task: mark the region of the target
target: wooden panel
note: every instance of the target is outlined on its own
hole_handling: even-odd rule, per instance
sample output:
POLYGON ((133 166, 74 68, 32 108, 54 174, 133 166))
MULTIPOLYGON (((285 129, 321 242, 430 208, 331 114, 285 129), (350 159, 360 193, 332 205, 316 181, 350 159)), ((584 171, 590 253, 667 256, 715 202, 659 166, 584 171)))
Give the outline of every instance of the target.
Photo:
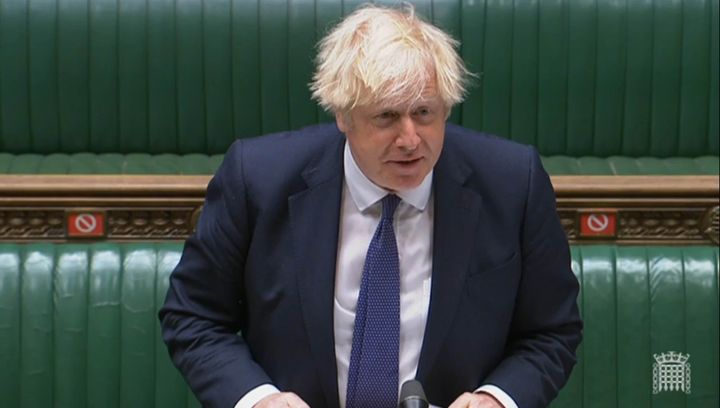
MULTIPOLYGON (((159 240, 183 240, 190 234, 201 209, 209 176, 191 176, 37 175, 7 175, 0 186, 0 241, 69 241, 65 230, 69 213, 98 212, 105 216, 106 232, 105 239, 112 241, 159 240)), ((624 244, 699 244, 718 243, 720 176, 552 176, 557 198, 558 214, 571 242, 612 242, 624 244), (588 234, 580 225, 592 216, 613 224, 612 233, 588 234)))

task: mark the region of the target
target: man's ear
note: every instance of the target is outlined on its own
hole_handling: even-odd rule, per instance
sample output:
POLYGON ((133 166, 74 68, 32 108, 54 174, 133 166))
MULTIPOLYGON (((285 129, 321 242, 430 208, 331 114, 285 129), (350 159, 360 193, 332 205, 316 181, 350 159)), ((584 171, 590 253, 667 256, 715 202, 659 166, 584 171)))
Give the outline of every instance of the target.
POLYGON ((342 131, 340 132, 346 133, 350 126, 349 125, 349 114, 341 112, 337 112, 336 111, 335 116, 337 127, 342 131))

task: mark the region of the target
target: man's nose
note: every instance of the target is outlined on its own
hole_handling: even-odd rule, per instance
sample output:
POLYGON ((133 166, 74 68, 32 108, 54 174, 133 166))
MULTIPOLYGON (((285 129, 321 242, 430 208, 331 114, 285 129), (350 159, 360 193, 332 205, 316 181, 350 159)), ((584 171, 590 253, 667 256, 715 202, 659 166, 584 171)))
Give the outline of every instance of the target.
POLYGON ((415 123, 410 115, 401 115, 398 125, 399 126, 398 135, 395 141, 395 145, 405 150, 412 151, 416 149, 421 140, 417 133, 417 129, 415 123))

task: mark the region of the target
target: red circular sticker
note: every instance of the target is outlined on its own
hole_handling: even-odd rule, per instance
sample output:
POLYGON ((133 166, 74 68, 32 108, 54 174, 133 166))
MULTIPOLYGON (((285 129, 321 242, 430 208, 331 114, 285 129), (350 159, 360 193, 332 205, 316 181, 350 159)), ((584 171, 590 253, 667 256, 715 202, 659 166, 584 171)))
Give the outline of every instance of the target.
POLYGON ((67 235, 70 237, 100 237, 105 235, 104 217, 104 213, 100 212, 85 212, 81 213, 70 213, 67 217, 67 235))
POLYGON ((611 212, 603 213, 598 212, 596 213, 587 213, 581 215, 581 221, 580 230, 581 236, 614 237, 616 233, 616 213, 609 213, 611 212))
POLYGON ((97 218, 91 214, 79 214, 75 219, 74 225, 78 231, 85 234, 94 232, 97 226, 97 218))
POLYGON ((605 214, 592 214, 588 217, 587 222, 588 228, 594 232, 602 232, 606 230, 609 225, 609 217, 605 214))

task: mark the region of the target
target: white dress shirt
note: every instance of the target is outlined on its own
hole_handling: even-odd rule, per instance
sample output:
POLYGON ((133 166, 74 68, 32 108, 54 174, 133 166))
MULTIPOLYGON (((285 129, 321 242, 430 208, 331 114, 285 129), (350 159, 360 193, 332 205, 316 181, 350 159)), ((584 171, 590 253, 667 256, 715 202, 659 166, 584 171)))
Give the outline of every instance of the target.
MULTIPOLYGON (((369 244, 381 218, 382 207, 380 200, 389 192, 370 181, 359 169, 346 143, 344 151, 344 182, 342 196, 334 298, 334 335, 340 408, 345 408, 349 363, 351 352, 356 307, 365 259, 369 244)), ((400 273, 400 337, 398 390, 405 381, 415 378, 426 324, 430 298, 432 262, 433 216, 432 183, 433 172, 430 172, 419 186, 413 189, 395 193, 402 199, 395 213, 393 225, 397 242, 400 273)), ((250 408, 266 396, 280 391, 272 385, 264 384, 252 390, 241 398, 234 408, 250 408)), ((484 385, 476 390, 490 393, 507 408, 517 408, 516 403, 504 392, 494 385, 484 385)))
MULTIPOLYGON (((371 182, 361 171, 353 158, 347 143, 344 154, 345 179, 341 211, 334 297, 334 333, 340 407, 345 408, 349 363, 351 352, 356 306, 359 294, 366 253, 381 217, 382 207, 381 201, 389 192, 371 182)), ((393 225, 398 249, 400 276, 400 314, 399 387, 406 381, 415 378, 427 317, 430 295, 432 262, 433 213, 431 196, 432 186, 432 171, 419 186, 413 189, 396 193, 401 199, 394 216, 393 225)))

